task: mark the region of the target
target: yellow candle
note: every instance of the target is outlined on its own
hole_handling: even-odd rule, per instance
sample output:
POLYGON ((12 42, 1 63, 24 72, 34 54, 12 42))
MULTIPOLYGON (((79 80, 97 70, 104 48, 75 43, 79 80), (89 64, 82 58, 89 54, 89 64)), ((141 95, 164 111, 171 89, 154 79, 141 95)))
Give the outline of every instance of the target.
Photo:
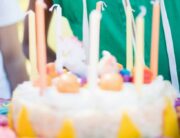
POLYGON ((29 56, 31 67, 30 78, 32 82, 34 80, 37 79, 38 72, 37 71, 37 60, 36 45, 36 35, 35 20, 35 14, 32 10, 31 12, 30 10, 28 18, 29 20, 29 56))
POLYGON ((41 95, 43 91, 46 87, 46 60, 47 62, 46 55, 46 49, 45 32, 45 21, 44 10, 45 6, 43 2, 43 0, 37 0, 36 3, 35 7, 36 15, 36 19, 37 35, 37 46, 38 64, 38 68, 40 80, 40 83, 41 95))
POLYGON ((126 12, 126 31, 127 29, 126 34, 126 44, 127 46, 126 53, 127 51, 126 56, 126 68, 130 71, 132 71, 133 65, 133 54, 132 39, 132 20, 131 16, 132 10, 130 6, 128 6, 126 12))
POLYGON ((61 42, 62 36, 63 38, 62 31, 62 24, 61 26, 62 22, 62 8, 59 6, 61 5, 55 4, 50 8, 50 11, 53 11, 53 7, 54 9, 56 6, 55 15, 56 18, 55 23, 55 30, 56 36, 55 34, 56 38, 56 61, 57 65, 56 63, 56 68, 58 72, 62 72, 63 70, 63 66, 61 60, 61 55, 62 57, 61 52, 62 48, 61 50, 61 45, 59 45, 61 42))
POLYGON ((96 10, 93 10, 90 15, 90 48, 89 59, 88 76, 88 84, 91 89, 94 89, 97 85, 98 76, 97 69, 98 64, 99 60, 99 43, 100 39, 99 41, 100 33, 100 25, 101 15, 102 17, 101 12, 101 7, 102 3, 101 5, 98 1, 96 10))
POLYGON ((136 41, 136 48, 135 65, 135 84, 137 91, 141 91, 141 88, 143 84, 143 80, 144 76, 143 72, 144 68, 144 16, 146 12, 145 8, 143 7, 142 6, 142 11, 140 15, 137 17, 136 22, 136 32, 137 30, 136 34, 137 32, 136 41))
POLYGON ((159 44, 159 33, 160 17, 160 7, 159 2, 155 2, 153 8, 153 15, 152 30, 152 36, 151 51, 151 62, 150 67, 153 74, 153 79, 155 79, 158 73, 158 60, 159 44))

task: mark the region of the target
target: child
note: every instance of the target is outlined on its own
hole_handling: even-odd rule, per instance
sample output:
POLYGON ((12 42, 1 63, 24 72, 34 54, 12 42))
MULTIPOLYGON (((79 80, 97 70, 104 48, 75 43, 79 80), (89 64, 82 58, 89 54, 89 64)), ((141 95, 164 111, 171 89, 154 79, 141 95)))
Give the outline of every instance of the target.
POLYGON ((0 57, 0 77, 1 75, 0 82, 0 98, 10 98, 10 90, 14 90, 18 84, 24 82, 22 81, 28 80, 28 76, 26 72, 25 63, 25 58, 22 51, 20 44, 18 40, 17 25, 16 23, 20 20, 24 18, 24 14, 21 12, 19 8, 16 0, 1 0, 0 9, 0 52, 1 50, 0 57), (9 88, 9 83, 8 85, 7 79, 8 78, 10 85, 11 88, 9 88), (7 78, 6 77, 4 70, 5 67, 5 70, 7 74, 7 78), (4 63, 4 67, 3 69, 3 61, 4 63), (1 55, 2 52, 2 57, 1 55))
MULTIPOLYGON (((125 66, 126 60, 126 17, 124 9, 122 0, 103 0, 108 5, 107 9, 103 13, 103 17, 101 23, 101 27, 100 50, 100 55, 104 49, 108 51, 117 58, 118 62, 125 66)), ((177 67, 178 75, 179 80, 180 78, 180 54, 177 53, 180 51, 180 42, 179 38, 180 34, 179 28, 180 20, 180 1, 177 0, 175 1, 164 0, 168 17, 170 24, 173 40, 177 67)), ((82 18, 83 10, 82 5, 82 0, 77 0, 74 4, 74 0, 54 0, 54 3, 60 4, 62 8, 63 15, 68 19, 72 29, 75 35, 82 41, 82 18)), ((147 13, 145 19, 145 62, 149 67, 150 61, 151 38, 152 16, 152 7, 151 0, 131 0, 131 5, 134 10, 134 18, 138 15, 140 10, 139 9, 143 4, 147 9, 147 13)), ((160 35, 159 40, 160 38, 159 51, 159 74, 163 75, 165 79, 170 80, 170 75, 167 50, 166 45, 164 29, 161 20, 160 29, 160 35)), ((89 14, 95 7, 97 0, 87 0, 87 10, 89 14)))

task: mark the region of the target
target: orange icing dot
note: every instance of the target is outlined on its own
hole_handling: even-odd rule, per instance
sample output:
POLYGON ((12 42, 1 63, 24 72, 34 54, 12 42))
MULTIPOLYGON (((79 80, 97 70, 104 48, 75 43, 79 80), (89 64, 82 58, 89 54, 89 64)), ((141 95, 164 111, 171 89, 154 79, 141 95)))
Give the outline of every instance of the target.
POLYGON ((107 90, 118 91, 122 89, 123 87, 123 78, 117 73, 109 73, 104 75, 100 78, 100 80, 99 85, 101 89, 107 90))
POLYGON ((74 93, 79 92, 80 86, 80 84, 77 77, 74 75, 70 73, 66 73, 62 74, 61 76, 59 76, 56 87, 58 88, 56 89, 60 92, 69 93, 74 93))

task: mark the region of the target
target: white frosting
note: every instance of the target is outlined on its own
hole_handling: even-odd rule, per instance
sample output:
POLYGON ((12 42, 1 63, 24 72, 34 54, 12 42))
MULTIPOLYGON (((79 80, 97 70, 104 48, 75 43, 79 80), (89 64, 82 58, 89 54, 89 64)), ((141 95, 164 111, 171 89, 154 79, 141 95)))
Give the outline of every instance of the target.
POLYGON ((43 96, 40 96, 38 88, 33 87, 30 82, 26 82, 18 87, 15 92, 13 98, 14 116, 14 120, 17 120, 18 113, 23 105, 27 107, 29 114, 30 119, 32 123, 33 127, 39 136, 51 137, 55 137, 61 126, 63 119, 71 119, 74 124, 78 138, 113 138, 117 137, 117 132, 120 125, 121 120, 123 113, 127 113, 144 137, 156 137, 161 135, 162 131, 162 120, 165 103, 167 97, 173 102, 176 97, 176 92, 168 81, 163 81, 162 77, 158 77, 152 84, 144 85, 141 92, 137 92, 133 84, 131 83, 125 83, 122 91, 118 92, 104 91, 98 88, 94 92, 90 91, 86 88, 81 89, 80 93, 76 94, 66 94, 58 92, 55 87, 50 87, 45 91, 43 96))

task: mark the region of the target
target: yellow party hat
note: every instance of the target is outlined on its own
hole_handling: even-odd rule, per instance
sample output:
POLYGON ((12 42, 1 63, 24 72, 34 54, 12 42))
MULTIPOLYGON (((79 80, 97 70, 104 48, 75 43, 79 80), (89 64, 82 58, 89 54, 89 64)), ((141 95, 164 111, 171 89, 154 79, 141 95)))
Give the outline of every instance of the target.
POLYGON ((17 123, 17 127, 16 131, 19 137, 24 137, 24 136, 28 137, 32 137, 35 138, 36 136, 34 132, 28 117, 28 113, 26 108, 24 107, 22 107, 21 111, 18 117, 17 123))
POLYGON ((56 138, 75 138, 75 132, 72 121, 70 120, 65 120, 63 123, 63 124, 56 138))
POLYGON ((121 125, 118 131, 118 135, 117 138, 141 138, 141 135, 138 129, 133 123, 127 114, 124 114, 122 117, 121 125))
POLYGON ((164 113, 164 121, 163 132, 163 136, 171 138, 180 138, 179 129, 177 115, 175 109, 174 109, 172 104, 170 100, 167 100, 166 105, 166 107, 164 113))

